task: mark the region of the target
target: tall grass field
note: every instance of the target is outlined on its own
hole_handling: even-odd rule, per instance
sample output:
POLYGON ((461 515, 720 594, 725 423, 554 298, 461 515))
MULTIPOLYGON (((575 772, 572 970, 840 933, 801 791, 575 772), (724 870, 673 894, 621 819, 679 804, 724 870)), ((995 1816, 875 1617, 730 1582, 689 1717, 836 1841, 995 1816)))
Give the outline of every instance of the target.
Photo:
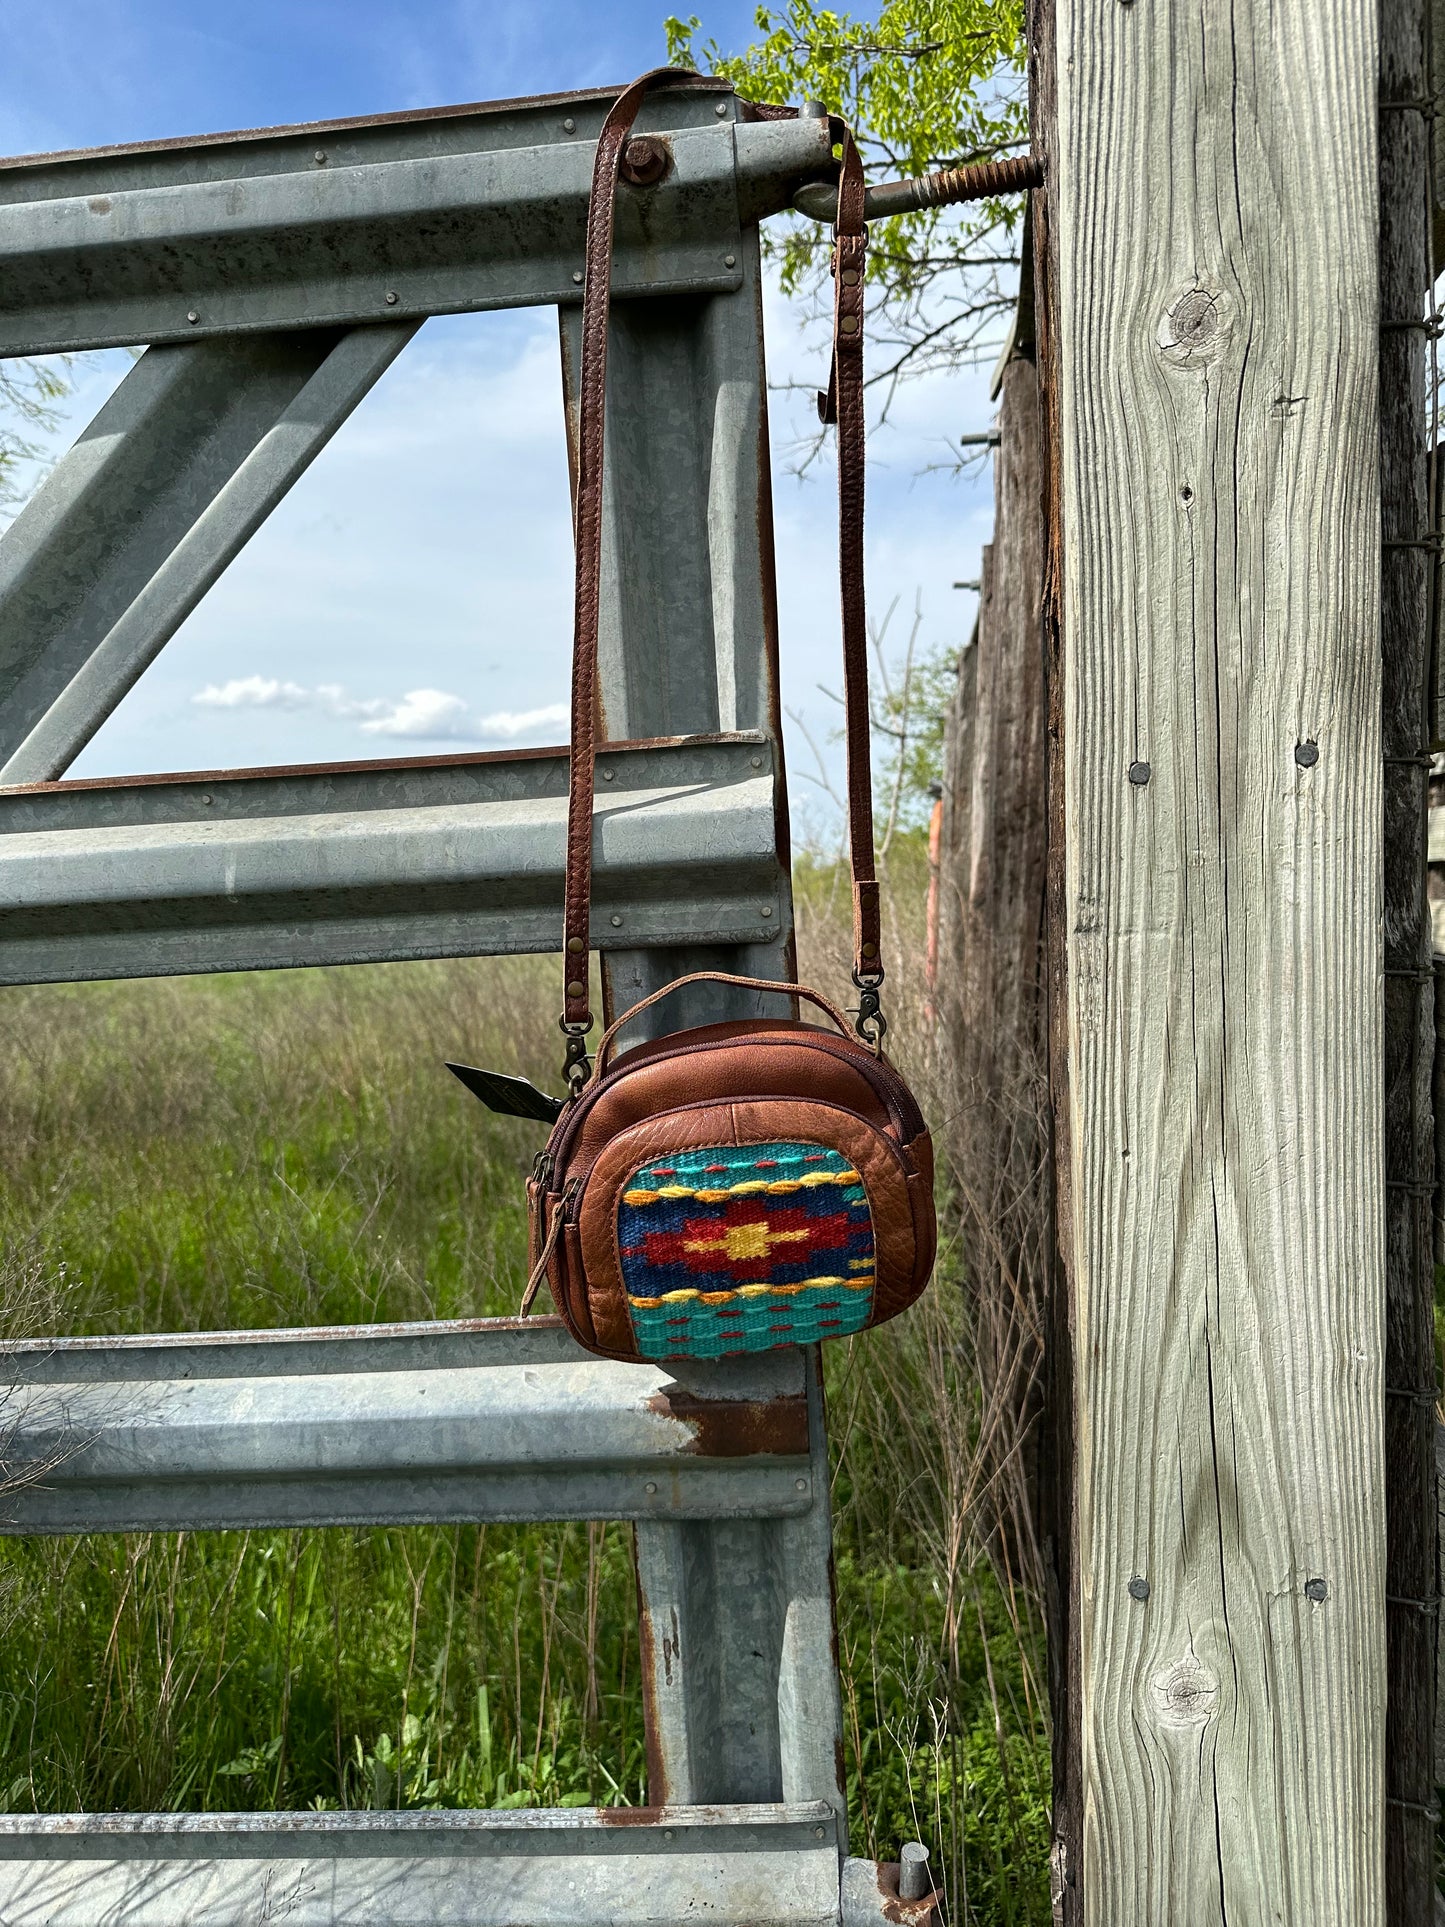
MULTIPOLYGON (((0 991, 0 1336, 157 1332, 490 1315, 515 1311, 525 1278, 524 1180, 544 1127, 493 1117, 443 1070, 449 1055, 556 1084, 555 960, 495 960, 0 991)), ((630 1528, 584 1524, 0 1539, 0 1810, 478 1807, 644 1802, 646 1790, 630 1528)), ((888 1327, 829 1348, 827 1366, 852 1850, 893 1859, 903 1839, 923 1838, 944 1875, 952 1923, 1046 1923, 1049 1755, 1037 1608, 978 1528, 978 1397, 970 1344, 967 1258, 945 1228, 936 1284, 921 1306, 888 1327)), ((893 947, 904 965, 894 1011, 900 1061, 930 1099, 921 1005, 918 853, 900 845, 894 860, 893 947)), ((828 864, 799 874, 802 967, 824 990, 842 990, 847 891, 828 864)))

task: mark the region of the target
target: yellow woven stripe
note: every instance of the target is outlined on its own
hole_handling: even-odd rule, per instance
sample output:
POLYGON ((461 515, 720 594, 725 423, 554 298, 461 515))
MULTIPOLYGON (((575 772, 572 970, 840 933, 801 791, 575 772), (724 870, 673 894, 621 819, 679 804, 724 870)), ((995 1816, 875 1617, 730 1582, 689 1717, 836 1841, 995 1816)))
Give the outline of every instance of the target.
POLYGON ((632 1189, 623 1193, 623 1202, 629 1205, 643 1205, 661 1199, 694 1199, 703 1203, 716 1203, 747 1195, 781 1196, 824 1185, 855 1185, 862 1182, 856 1169, 837 1173, 827 1172, 810 1173, 796 1180, 745 1180, 726 1188, 703 1189, 668 1184, 654 1190, 632 1189))
POLYGON ((713 1307, 738 1298, 791 1295, 817 1287, 831 1287, 860 1291, 873 1289, 875 1277, 870 1275, 864 1278, 819 1277, 788 1284, 751 1283, 735 1288, 718 1291, 710 1291, 693 1288, 679 1289, 654 1297, 629 1294, 629 1303, 640 1308, 652 1308, 660 1305, 696 1301, 713 1307))

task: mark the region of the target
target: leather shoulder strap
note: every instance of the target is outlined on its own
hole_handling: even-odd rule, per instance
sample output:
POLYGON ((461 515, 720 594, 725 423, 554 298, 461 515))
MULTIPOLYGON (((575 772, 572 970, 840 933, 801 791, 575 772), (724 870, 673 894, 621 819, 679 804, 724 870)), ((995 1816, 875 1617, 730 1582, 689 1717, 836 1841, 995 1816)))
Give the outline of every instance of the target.
MULTIPOLYGON (((575 518, 576 568, 564 931, 564 995, 562 1028, 568 1035, 568 1075, 575 1088, 585 1073, 583 1037, 592 1025, 589 995, 590 911, 596 734, 599 708, 597 681, 607 349, 615 202, 626 139, 649 88, 699 79, 687 70, 663 68, 640 77, 618 98, 604 122, 596 150, 586 232, 575 518)), ((874 865, 863 558, 864 454, 863 366, 864 186, 861 162, 850 130, 835 122, 843 150, 834 256, 835 318, 829 400, 836 399, 850 847, 853 873, 855 940, 854 979, 863 989, 865 1008, 882 980, 878 896, 874 865)))
MULTIPOLYGON (((866 434, 863 343, 866 252, 865 183, 860 156, 850 128, 838 121, 834 127, 843 149, 832 265, 835 286, 833 356, 825 419, 836 419, 839 502, 839 557, 843 645, 848 818, 854 905, 854 983, 875 993, 883 978, 879 893, 875 871, 864 557, 866 434)), ((866 998, 859 1029, 868 1015, 866 998)))

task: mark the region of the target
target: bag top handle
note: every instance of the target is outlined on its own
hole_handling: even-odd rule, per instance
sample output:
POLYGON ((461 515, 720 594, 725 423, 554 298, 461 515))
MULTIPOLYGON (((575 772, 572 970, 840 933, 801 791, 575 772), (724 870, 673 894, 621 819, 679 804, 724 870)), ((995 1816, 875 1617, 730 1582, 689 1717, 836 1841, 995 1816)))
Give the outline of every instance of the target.
POLYGON ((781 981, 758 978, 717 971, 699 971, 676 979, 633 1004, 607 1028, 599 1042, 594 1059, 592 1082, 599 1081, 605 1072, 606 1060, 613 1043, 622 1029, 645 1010, 684 986, 704 982, 720 983, 758 991, 806 999, 827 1015, 845 1038, 849 1035, 849 1028, 845 1015, 829 999, 808 987, 781 981))
MULTIPOLYGON (((684 69, 660 68, 643 75, 619 96, 604 121, 596 149, 586 228, 575 516, 576 554, 564 931, 564 996, 561 1026, 567 1037, 565 1074, 574 1093, 586 1077, 585 1036, 592 1026, 589 992, 590 919, 602 532, 602 492, 610 287, 616 194, 626 139, 648 91, 660 85, 685 86, 701 77, 684 69)), ((843 150, 832 266, 835 294, 830 384, 819 411, 838 428, 839 550, 844 667, 848 813, 854 908, 854 981, 862 993, 858 1029, 875 1047, 883 1032, 876 994, 883 980, 879 901, 874 859, 863 549, 865 428, 863 393, 863 331, 866 236, 862 162, 850 129, 835 117, 831 127, 843 150)))

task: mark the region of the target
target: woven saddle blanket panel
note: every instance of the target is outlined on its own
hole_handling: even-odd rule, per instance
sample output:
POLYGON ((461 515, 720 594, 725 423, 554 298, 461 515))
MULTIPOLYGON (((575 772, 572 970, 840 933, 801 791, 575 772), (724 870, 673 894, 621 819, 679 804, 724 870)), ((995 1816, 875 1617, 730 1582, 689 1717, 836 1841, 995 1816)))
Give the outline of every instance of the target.
POLYGON ((874 1233, 867 1199, 859 1174, 841 1153, 816 1144, 790 1141, 691 1149, 652 1160, 634 1173, 618 1204, 618 1251, 638 1351, 648 1358, 730 1356, 845 1335, 865 1327, 872 1307, 875 1280, 874 1233))

